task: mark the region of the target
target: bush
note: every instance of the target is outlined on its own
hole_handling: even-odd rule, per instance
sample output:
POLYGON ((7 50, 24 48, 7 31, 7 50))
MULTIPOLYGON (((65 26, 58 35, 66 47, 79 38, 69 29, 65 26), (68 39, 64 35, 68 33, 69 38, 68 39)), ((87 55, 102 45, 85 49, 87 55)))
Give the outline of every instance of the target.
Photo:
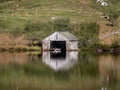
POLYGON ((48 23, 39 21, 34 22, 28 21, 26 25, 24 30, 26 35, 26 40, 27 38, 30 42, 30 44, 33 44, 35 42, 39 42, 44 38, 50 34, 53 30, 53 29, 50 23, 46 22, 48 23))
POLYGON ((72 29, 70 21, 68 18, 58 18, 60 19, 53 20, 51 23, 53 24, 54 30, 66 31, 70 31, 72 29))
POLYGON ((1 3, 8 1, 13 1, 11 0, 0 0, 0 4, 1 3))
POLYGON ((99 37, 98 39, 99 35, 99 25, 95 22, 85 22, 81 23, 78 27, 78 31, 77 29, 76 33, 79 39, 80 44, 79 42, 80 48, 82 46, 83 47, 84 46, 85 47, 97 44, 99 43, 99 37))

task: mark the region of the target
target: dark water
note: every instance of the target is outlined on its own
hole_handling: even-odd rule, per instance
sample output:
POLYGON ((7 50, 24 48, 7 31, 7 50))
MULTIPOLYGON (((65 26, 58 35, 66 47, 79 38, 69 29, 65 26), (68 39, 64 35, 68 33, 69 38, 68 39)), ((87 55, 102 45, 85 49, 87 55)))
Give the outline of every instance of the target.
POLYGON ((95 55, 89 54, 80 54, 77 52, 69 52, 59 53, 51 52, 53 53, 47 52, 43 52, 42 54, 39 52, 29 52, 19 53, 1 52, 0 55, 0 90, 120 90, 120 55, 114 55, 108 54, 104 55, 94 54, 95 55))

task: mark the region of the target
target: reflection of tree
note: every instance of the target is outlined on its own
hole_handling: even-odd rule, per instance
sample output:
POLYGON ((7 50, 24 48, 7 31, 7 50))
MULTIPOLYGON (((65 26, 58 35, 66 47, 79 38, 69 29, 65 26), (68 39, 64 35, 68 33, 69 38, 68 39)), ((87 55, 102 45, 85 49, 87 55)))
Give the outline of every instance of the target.
POLYGON ((118 83, 118 79, 117 72, 118 74, 117 68, 118 64, 117 63, 118 56, 116 55, 110 56, 112 55, 107 55, 109 56, 106 56, 100 60, 99 65, 100 69, 101 68, 100 72, 102 79, 101 77, 102 81, 102 83, 101 81, 102 85, 101 89, 106 89, 111 88, 111 87, 116 85, 118 83))
POLYGON ((29 56, 29 60, 32 61, 39 61, 41 57, 41 53, 29 53, 28 56, 29 56))
POLYGON ((79 70, 82 77, 88 77, 86 76, 94 77, 98 76, 98 63, 96 61, 98 58, 97 59, 95 55, 88 54, 84 54, 79 56, 80 62, 78 64, 79 70))

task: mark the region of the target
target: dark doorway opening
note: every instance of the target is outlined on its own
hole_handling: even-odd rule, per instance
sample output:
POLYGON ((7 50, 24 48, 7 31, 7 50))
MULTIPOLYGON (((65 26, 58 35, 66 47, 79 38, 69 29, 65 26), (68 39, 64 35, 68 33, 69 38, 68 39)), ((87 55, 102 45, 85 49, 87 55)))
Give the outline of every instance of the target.
POLYGON ((65 59, 66 57, 66 42, 64 41, 51 41, 50 44, 50 48, 53 49, 55 48, 60 49, 60 52, 51 52, 50 55, 51 58, 56 60, 59 59, 65 59))
POLYGON ((50 47, 51 49, 56 48, 61 49, 61 52, 66 52, 66 41, 51 41, 50 43, 50 47))

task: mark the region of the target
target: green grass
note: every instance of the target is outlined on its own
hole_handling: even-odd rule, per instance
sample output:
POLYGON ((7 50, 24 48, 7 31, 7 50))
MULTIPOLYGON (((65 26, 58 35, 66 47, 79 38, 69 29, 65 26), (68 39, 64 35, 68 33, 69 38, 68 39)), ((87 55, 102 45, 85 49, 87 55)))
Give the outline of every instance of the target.
MULTIPOLYGON (((35 22, 36 21, 47 22, 51 21, 52 16, 53 17, 62 18, 69 18, 72 24, 73 23, 80 23, 86 21, 91 22, 103 22, 104 20, 100 18, 100 15, 102 15, 101 9, 100 5, 96 3, 96 0, 20 0, 22 1, 15 0, 11 0, 13 1, 3 2, 5 3, 0 3, 0 33, 7 33, 5 32, 5 28, 6 30, 7 28, 8 32, 10 31, 15 29, 13 28, 20 27, 20 29, 24 30, 26 23, 29 21, 35 22)), ((104 30, 104 26, 106 25, 102 25, 101 24, 100 29, 106 31, 110 31, 108 30, 104 30)), ((119 4, 120 2, 118 2, 119 3, 114 5, 118 6, 119 4)), ((74 34, 74 30, 70 31, 74 34)), ((51 34, 51 32, 48 33, 51 34)), ((43 39, 42 37, 41 41, 43 39)))
MULTIPOLYGON (((10 32, 16 30, 16 28, 24 32, 25 27, 28 21, 33 22, 37 22, 37 21, 41 22, 46 23, 50 22, 52 17, 61 18, 67 18, 69 19, 71 24, 78 23, 80 23, 84 21, 89 21, 95 22, 99 20, 99 17, 97 12, 93 9, 90 6, 91 1, 85 0, 84 2, 88 2, 83 4, 83 0, 48 0, 30 0, 20 1, 12 0, 14 1, 3 2, 5 3, 0 3, 0 33, 12 33, 10 32), (18 4, 18 8, 17 6, 18 4)), ((40 29, 40 32, 38 32, 41 40, 46 36, 52 33, 53 31, 51 29, 46 33, 40 29)), ((31 33, 27 32, 29 34, 25 34, 25 38, 28 36, 26 35, 30 36, 30 34, 31 33)), ((74 29, 73 31, 72 29, 73 34, 75 33, 74 29)), ((51 27, 53 28, 52 25, 51 27)), ((36 36, 38 35, 33 35, 36 36)))
POLYGON ((54 16, 57 17, 65 17, 69 18, 72 22, 81 22, 85 20, 89 20, 90 21, 94 20, 96 21, 97 19, 97 16, 96 18, 96 20, 94 17, 98 15, 96 15, 95 11, 91 9, 91 11, 88 9, 91 7, 83 5, 79 2, 83 0, 72 0, 75 2, 73 2, 69 0, 68 1, 64 0, 33 0, 27 0, 25 1, 18 2, 16 1, 11 1, 3 3, 0 3, 1 9, 0 9, 2 13, 0 13, 0 21, 1 19, 6 26, 7 24, 7 27, 5 28, 12 29, 13 29, 14 26, 16 26, 16 24, 21 27, 24 27, 24 23, 25 25, 26 21, 33 20, 38 20, 38 19, 44 22, 44 21, 48 21, 52 19, 50 18, 54 16), (19 6, 17 7, 14 5, 18 4, 19 6), (91 15, 87 15, 90 13, 91 13, 91 15), (74 8, 76 9, 71 9, 74 8), (78 8, 75 8, 76 7, 78 8))

